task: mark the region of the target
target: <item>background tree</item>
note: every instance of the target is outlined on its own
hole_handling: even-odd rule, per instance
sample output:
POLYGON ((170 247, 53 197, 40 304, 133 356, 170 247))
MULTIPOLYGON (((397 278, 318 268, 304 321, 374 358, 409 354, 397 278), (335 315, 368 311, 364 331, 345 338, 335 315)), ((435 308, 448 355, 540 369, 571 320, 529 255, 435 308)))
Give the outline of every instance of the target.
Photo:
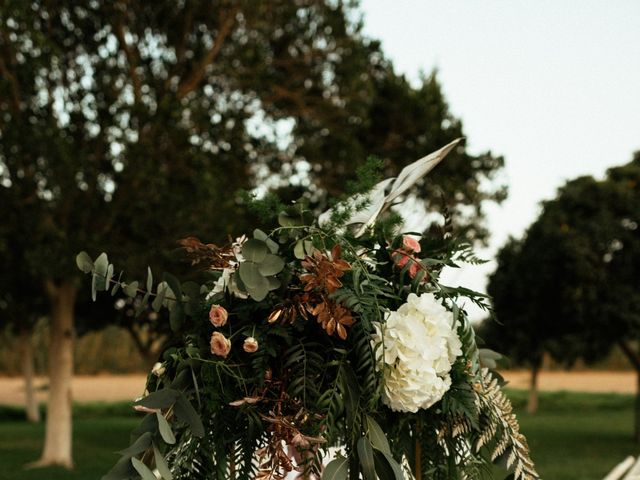
MULTIPOLYGON (((77 288, 74 255, 84 249, 94 252, 108 249, 132 275, 138 276, 149 258, 161 259, 152 267, 161 268, 175 239, 191 235, 216 241, 247 228, 247 215, 242 215, 235 190, 255 187, 275 171, 284 183, 304 184, 319 181, 318 198, 330 185, 343 184, 369 152, 383 157, 390 172, 462 134, 460 122, 450 115, 434 76, 417 89, 395 74, 376 43, 363 38, 354 5, 316 0, 254 2, 250 1, 130 2, 46 2, 36 0, 4 2, 0 10, 0 183, 17 198, 17 223, 29 219, 24 266, 37 281, 48 301, 51 322, 50 361, 50 391, 45 444, 40 464, 71 465, 71 407, 72 347, 77 288)), ((485 192, 479 187, 503 162, 488 155, 472 158, 461 149, 436 179, 448 198, 476 208, 471 224, 456 213, 455 219, 481 233, 481 200, 502 197, 502 190, 485 192)))
MULTIPOLYGON (((532 364, 534 375, 543 351, 547 351, 558 361, 571 362, 580 357, 589 362, 601 358, 617 344, 640 375, 640 356, 637 349, 640 325, 640 294, 637 288, 637 280, 640 276, 640 233, 637 226, 640 215, 640 156, 636 154, 632 163, 608 170, 605 180, 598 181, 588 176, 570 181, 560 189, 556 198, 545 203, 542 213, 520 242, 512 241, 503 248, 498 257, 498 268, 490 278, 489 293, 493 296, 497 319, 504 327, 487 324, 483 334, 491 346, 511 354, 517 361, 532 364)), ((636 415, 636 439, 640 430, 638 409, 636 415)))

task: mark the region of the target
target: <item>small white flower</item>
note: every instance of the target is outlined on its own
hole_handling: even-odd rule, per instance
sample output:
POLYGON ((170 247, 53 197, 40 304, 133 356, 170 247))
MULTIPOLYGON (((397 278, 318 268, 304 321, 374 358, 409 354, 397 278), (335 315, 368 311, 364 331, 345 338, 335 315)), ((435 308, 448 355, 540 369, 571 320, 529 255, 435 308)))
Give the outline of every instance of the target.
POLYGON ((165 368, 163 364, 159 362, 156 362, 152 368, 151 373, 159 377, 161 377, 165 372, 165 368))
POLYGON ((431 294, 426 293, 419 296, 410 293, 406 302, 397 311, 389 312, 384 323, 374 323, 375 333, 372 337, 372 343, 378 358, 378 368, 383 372, 383 402, 394 411, 415 412, 421 408, 428 408, 441 399, 452 384, 449 373, 452 365, 461 353, 461 343, 457 335, 453 315, 431 294))
POLYGON ((233 268, 224 268, 221 277, 217 281, 212 291, 208 294, 206 298, 207 300, 214 296, 215 294, 225 292, 223 291, 227 290, 236 297, 244 299, 248 298, 247 294, 241 292, 237 285, 233 274, 237 271, 233 268))

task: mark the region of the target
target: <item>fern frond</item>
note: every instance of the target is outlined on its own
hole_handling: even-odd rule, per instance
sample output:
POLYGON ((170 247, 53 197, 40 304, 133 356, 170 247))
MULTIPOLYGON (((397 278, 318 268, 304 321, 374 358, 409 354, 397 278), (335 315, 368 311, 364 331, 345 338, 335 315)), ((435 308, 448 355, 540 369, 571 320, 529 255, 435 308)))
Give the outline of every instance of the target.
POLYGON ((514 480, 534 480, 540 478, 535 469, 534 464, 531 459, 526 439, 519 430, 519 425, 510 402, 500 387, 498 380, 487 368, 480 369, 481 381, 478 390, 478 399, 481 416, 481 432, 475 443, 476 453, 484 447, 491 447, 491 457, 492 461, 503 455, 507 455, 507 466, 514 469, 514 480))

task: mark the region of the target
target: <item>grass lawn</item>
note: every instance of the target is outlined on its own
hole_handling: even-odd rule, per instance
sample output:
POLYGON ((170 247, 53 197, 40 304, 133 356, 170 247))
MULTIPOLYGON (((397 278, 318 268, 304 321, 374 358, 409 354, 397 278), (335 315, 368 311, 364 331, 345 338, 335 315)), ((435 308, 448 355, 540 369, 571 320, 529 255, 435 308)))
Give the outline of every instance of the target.
MULTIPOLYGON (((602 480, 607 472, 627 456, 640 454, 640 447, 636 447, 631 440, 632 428, 633 400, 631 396, 610 394, 542 393, 540 401, 540 412, 534 416, 521 412, 525 399, 525 392, 511 391, 510 395, 518 411, 523 433, 527 435, 540 475, 547 480, 602 480)), ((59 469, 22 470, 23 465, 37 458, 42 444, 43 425, 28 425, 20 419, 20 412, 9 409, 0 409, 0 480, 96 480, 107 471, 117 458, 114 452, 127 446, 130 431, 139 421, 125 404, 109 405, 89 405, 76 408, 76 418, 74 426, 74 454, 77 468, 71 472, 59 469)))

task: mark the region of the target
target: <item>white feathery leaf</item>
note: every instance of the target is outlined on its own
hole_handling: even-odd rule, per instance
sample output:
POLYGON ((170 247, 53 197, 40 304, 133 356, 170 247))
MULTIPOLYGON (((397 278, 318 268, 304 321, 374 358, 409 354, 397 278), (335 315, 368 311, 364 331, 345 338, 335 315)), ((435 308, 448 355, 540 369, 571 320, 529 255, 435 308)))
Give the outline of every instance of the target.
MULTIPOLYGON (((391 206, 398 197, 406 192, 443 160, 445 156, 461 142, 463 138, 459 138, 438 150, 412 163, 404 168, 397 178, 393 177, 382 181, 375 185, 371 191, 364 195, 357 195, 347 200, 342 208, 355 211, 345 223, 345 226, 359 226, 353 235, 360 237, 375 221, 381 213, 391 206), (365 208, 358 209, 362 204, 366 204, 365 208), (390 191, 386 192, 390 185, 390 191)), ((335 210, 331 209, 320 214, 318 221, 320 226, 327 224, 335 210)))

